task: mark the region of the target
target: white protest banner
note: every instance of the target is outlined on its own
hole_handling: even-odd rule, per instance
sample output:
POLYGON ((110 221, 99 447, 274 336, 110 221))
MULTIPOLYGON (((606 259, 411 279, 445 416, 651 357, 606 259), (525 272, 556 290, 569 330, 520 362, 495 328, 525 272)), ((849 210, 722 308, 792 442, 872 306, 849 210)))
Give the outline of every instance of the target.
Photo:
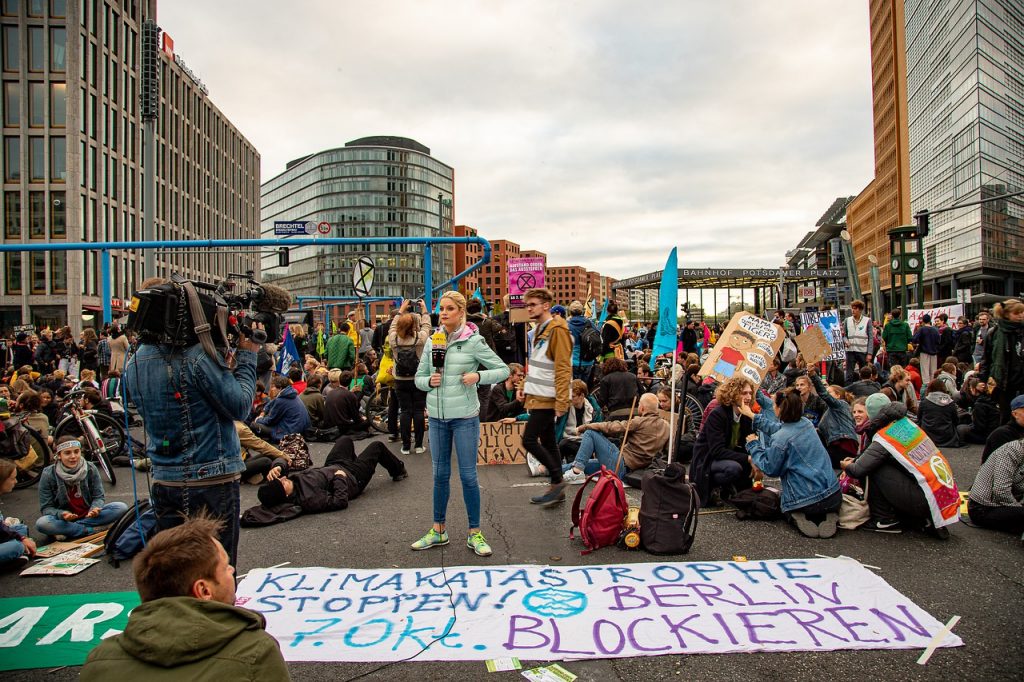
MULTIPOLYGON (((238 605, 265 614, 268 632, 276 638, 287 661, 397 661, 419 653, 416 660, 485 660, 512 655, 522 660, 554 660, 729 652, 925 648, 944 625, 860 564, 849 559, 796 559, 742 562, 675 562, 559 567, 533 565, 407 569, 253 569, 237 588, 238 605)), ((958 636, 946 633, 940 646, 962 646, 958 636)))
POLYGON ((838 311, 824 311, 822 312, 807 312, 801 314, 801 323, 804 330, 812 326, 820 328, 833 351, 831 355, 822 359, 827 360, 844 360, 846 356, 846 343, 842 333, 838 311))
POLYGON ((931 318, 933 325, 937 316, 941 313, 946 314, 951 321, 956 319, 964 314, 963 308, 963 304, 958 304, 927 309, 908 309, 907 314, 907 321, 912 331, 915 331, 923 315, 928 314, 931 318))

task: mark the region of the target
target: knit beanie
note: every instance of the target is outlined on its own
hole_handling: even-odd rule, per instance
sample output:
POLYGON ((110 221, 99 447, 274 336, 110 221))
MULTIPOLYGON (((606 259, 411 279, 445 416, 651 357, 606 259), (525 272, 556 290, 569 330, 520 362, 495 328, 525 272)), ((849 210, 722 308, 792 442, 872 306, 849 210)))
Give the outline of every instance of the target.
POLYGON ((280 479, 276 479, 260 486, 257 492, 258 499, 263 507, 273 507, 288 501, 288 496, 280 479))
POLYGON ((865 404, 865 407, 869 417, 873 419, 883 407, 891 403, 891 401, 887 396, 882 393, 876 393, 867 397, 865 404))

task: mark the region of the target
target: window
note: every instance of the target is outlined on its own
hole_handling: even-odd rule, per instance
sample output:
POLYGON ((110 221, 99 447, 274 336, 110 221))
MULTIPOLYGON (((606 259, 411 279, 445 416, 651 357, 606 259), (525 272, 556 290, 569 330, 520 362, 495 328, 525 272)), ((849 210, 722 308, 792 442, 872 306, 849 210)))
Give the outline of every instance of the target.
POLYGON ((31 288, 30 290, 32 294, 46 294, 46 252, 33 252, 30 254, 31 260, 31 288))
POLYGON ((3 14, 7 16, 17 16, 19 12, 19 7, 21 0, 3 0, 3 14))
POLYGON ((66 137, 54 136, 50 138, 50 180, 53 182, 64 182, 66 178, 66 137))
POLYGON ((9 294, 18 294, 22 293, 21 275, 22 253, 7 253, 5 256, 5 278, 6 292, 9 294))
POLYGON ((66 123, 66 84, 59 82, 52 82, 50 85, 50 125, 53 127, 65 127, 66 123))
POLYGON ((45 16, 45 7, 46 3, 45 0, 29 0, 28 14, 29 16, 40 17, 45 16))
POLYGON ((6 238, 11 239, 20 239, 22 235, 21 228, 21 195, 19 191, 9 191, 4 193, 4 221, 5 225, 4 232, 6 238))
POLYGON ((43 40, 44 36, 42 27, 28 27, 29 43, 29 71, 43 71, 44 65, 44 51, 43 40))
POLYGON ((5 25, 3 28, 3 69, 6 71, 18 71, 20 66, 20 43, 18 27, 16 26, 5 25))
POLYGON ((29 193, 29 237, 34 239, 37 238, 45 238, 46 234, 45 209, 45 192, 34 191, 29 193))
POLYGON ((45 172, 45 146, 43 137, 29 137, 30 144, 29 165, 30 171, 29 178, 30 182, 40 181, 45 181, 46 177, 45 172))
POLYGON ((66 17, 66 0, 51 0, 50 5, 50 17, 61 18, 66 17))
POLYGON ((5 180, 9 182, 16 182, 20 181, 20 138, 16 136, 5 137, 4 142, 5 168, 5 180))
POLYGON ((67 252, 60 251, 50 252, 51 266, 51 293, 67 293, 67 252))
POLYGON ((64 192, 51 192, 50 225, 50 234, 51 238, 58 239, 66 238, 67 234, 66 229, 66 196, 64 192))
POLYGON ((50 29, 50 71, 63 72, 66 70, 66 49, 67 45, 66 34, 66 29, 55 27, 50 29))
POLYGON ((20 122, 20 106, 21 90, 17 81, 8 81, 4 83, 4 125, 9 126, 18 126, 20 122))
POLYGON ((28 82, 29 98, 29 125, 32 127, 43 127, 45 123, 46 93, 45 88, 45 84, 41 82, 28 82))

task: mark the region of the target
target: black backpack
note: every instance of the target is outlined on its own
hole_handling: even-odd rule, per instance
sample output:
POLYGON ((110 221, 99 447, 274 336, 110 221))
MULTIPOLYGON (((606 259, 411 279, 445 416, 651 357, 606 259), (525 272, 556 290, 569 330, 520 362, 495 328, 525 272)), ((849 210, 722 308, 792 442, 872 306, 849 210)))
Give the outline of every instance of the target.
POLYGON ((673 462, 663 471, 643 478, 642 496, 639 515, 641 544, 645 550, 653 554, 686 554, 694 542, 699 508, 699 497, 695 486, 685 481, 685 466, 678 462, 673 462))
POLYGON ((415 377, 419 364, 419 358, 416 353, 416 345, 402 345, 396 344, 396 347, 392 349, 395 361, 395 376, 403 378, 411 378, 415 377))
POLYGON ((782 517, 780 495, 776 490, 769 488, 748 488, 737 493, 729 498, 729 503, 737 508, 736 517, 742 519, 776 520, 782 517))
POLYGON ((104 540, 104 552, 110 564, 115 567, 119 567, 121 561, 129 560, 143 549, 145 541, 151 538, 156 533, 156 516, 150 500, 147 498, 139 501, 128 509, 108 530, 104 540))
POLYGON ((603 342, 601 334, 592 325, 587 324, 580 333, 579 337, 580 349, 579 357, 582 362, 591 362, 597 359, 601 354, 603 346, 603 342))

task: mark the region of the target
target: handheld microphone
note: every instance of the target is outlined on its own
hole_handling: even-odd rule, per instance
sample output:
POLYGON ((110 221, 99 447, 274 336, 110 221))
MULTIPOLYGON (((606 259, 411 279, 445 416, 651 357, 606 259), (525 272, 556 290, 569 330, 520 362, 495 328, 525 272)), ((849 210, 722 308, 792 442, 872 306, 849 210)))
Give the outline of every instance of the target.
POLYGON ((432 365, 435 370, 440 371, 444 366, 447 347, 447 335, 440 331, 433 334, 431 338, 432 350, 432 365))

